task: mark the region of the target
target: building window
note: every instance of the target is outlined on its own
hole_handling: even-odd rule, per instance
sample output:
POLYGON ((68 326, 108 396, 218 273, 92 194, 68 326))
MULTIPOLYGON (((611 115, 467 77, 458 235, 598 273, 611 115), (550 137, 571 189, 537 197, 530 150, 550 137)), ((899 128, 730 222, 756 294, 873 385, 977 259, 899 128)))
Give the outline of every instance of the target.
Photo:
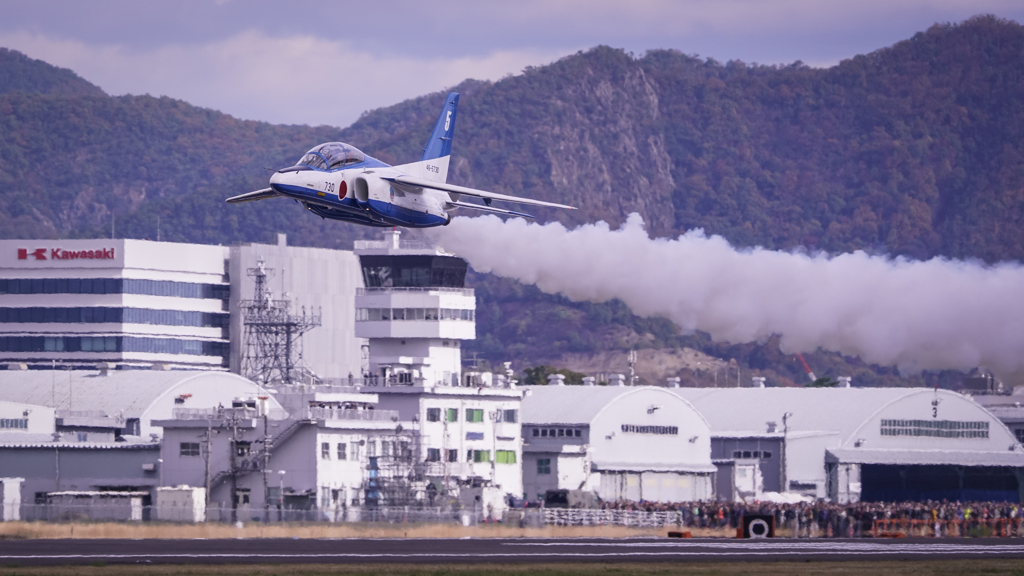
POLYGON ((881 436, 900 436, 923 437, 985 439, 989 437, 989 422, 983 421, 916 420, 903 419, 882 419, 880 432, 881 436))
POLYGON ((539 429, 535 428, 533 428, 532 431, 532 436, 535 437, 539 437, 540 433, 539 429))
POLYGON ((427 454, 426 461, 431 462, 439 462, 441 459, 441 450, 437 448, 427 448, 427 454))
POLYGON ((574 436, 578 438, 582 436, 581 431, 580 429, 576 429, 572 432, 574 432, 574 436))
POLYGON ((330 443, 324 442, 321 446, 321 458, 326 460, 330 460, 330 443))
POLYGON ((773 454, 769 451, 747 451, 735 450, 733 453, 733 459, 770 459, 773 454))
POLYGON ((88 441, 88 433, 84 432, 78 432, 77 435, 77 441, 80 442, 84 442, 88 441))
POLYGON ((234 499, 236 505, 249 504, 250 502, 250 489, 237 489, 234 499))
POLYGON ((548 435, 548 430, 546 429, 541 429, 541 437, 547 437, 548 435))
MULTIPOLYGON (((188 298, 213 299, 230 299, 230 285, 202 284, 168 281, 136 279, 98 278, 91 279, 71 278, 51 279, 0 279, 0 294, 134 294, 188 298)), ((76 252, 61 251, 65 256, 76 252)))
POLYGON ((377 457, 377 444, 376 440, 367 440, 367 457, 377 457))
POLYGON ((561 437, 565 436, 565 429, 558 429, 558 437, 561 437))
POLYGON ((458 422, 458 410, 454 408, 448 408, 447 411, 447 422, 458 422))
POLYGON ((498 450, 495 455, 495 459, 496 463, 501 464, 516 464, 516 452, 508 450, 498 450))
POLYGON ((180 445, 180 457, 196 457, 200 456, 200 443, 181 442, 180 445))
POLYGON ((428 408, 426 412, 426 420, 429 422, 439 422, 441 418, 441 408, 428 408))
POLYGON ((551 458, 538 458, 537 461, 537 475, 546 475, 551 474, 551 458))
POLYGON ((1020 443, 1024 444, 1024 428, 1019 428, 1014 431, 1017 439, 1020 443))
POLYGON ((347 459, 347 443, 338 443, 337 448, 337 458, 340 462, 347 459))
POLYGON ((466 409, 466 422, 473 423, 479 423, 483 422, 483 409, 466 409))
POLYGON ((478 463, 488 463, 491 461, 490 454, 490 450, 473 450, 473 462, 478 463))
POLYGON ((458 452, 456 449, 448 449, 446 458, 447 458, 446 462, 457 462, 458 460, 457 456, 458 452))

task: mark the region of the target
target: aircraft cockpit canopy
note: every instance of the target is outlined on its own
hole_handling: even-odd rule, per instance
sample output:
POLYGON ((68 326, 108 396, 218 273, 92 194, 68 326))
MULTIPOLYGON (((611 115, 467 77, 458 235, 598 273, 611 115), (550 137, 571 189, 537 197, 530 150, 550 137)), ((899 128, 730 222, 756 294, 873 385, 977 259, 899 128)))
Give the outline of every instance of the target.
POLYGON ((342 169, 361 162, 365 161, 365 154, 353 146, 339 142, 328 142, 315 147, 308 152, 298 161, 296 165, 302 165, 321 170, 333 170, 342 169))

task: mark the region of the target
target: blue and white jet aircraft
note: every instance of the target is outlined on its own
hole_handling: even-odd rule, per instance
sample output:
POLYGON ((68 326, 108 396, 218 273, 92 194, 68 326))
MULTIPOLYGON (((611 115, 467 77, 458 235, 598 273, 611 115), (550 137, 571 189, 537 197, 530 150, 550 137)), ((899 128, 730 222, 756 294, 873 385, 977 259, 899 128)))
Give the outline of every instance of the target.
POLYGON ((270 179, 270 187, 226 199, 229 204, 280 197, 294 198, 311 212, 322 217, 368 226, 422 228, 446 225, 451 221, 451 212, 460 208, 466 208, 508 215, 533 217, 528 214, 492 207, 492 201, 574 209, 570 206, 489 192, 446 183, 459 98, 459 93, 449 94, 420 161, 392 167, 345 143, 335 142, 324 143, 307 152, 294 166, 276 171, 270 179), (480 198, 483 204, 460 201, 461 196, 480 198))

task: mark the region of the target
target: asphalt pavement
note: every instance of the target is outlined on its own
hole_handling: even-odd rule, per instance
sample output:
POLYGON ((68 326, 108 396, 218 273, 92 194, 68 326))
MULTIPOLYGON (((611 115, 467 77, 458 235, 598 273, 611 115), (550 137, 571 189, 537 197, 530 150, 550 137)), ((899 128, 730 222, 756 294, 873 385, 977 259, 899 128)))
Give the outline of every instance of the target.
POLYGON ((873 560, 961 558, 1024 558, 1024 539, 922 539, 866 540, 825 539, 805 540, 649 539, 468 539, 311 539, 149 540, 84 539, 64 540, 0 540, 0 566, 16 564, 22 566, 104 563, 113 564, 157 563, 174 564, 333 563, 502 563, 724 561, 805 560, 873 560))

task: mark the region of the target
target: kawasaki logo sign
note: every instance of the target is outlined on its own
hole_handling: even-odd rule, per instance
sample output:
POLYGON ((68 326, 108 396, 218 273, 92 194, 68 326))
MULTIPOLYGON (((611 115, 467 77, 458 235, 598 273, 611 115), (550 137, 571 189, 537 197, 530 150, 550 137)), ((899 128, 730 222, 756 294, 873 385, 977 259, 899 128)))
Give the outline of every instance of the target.
POLYGON ((86 250, 70 251, 59 248, 54 248, 50 249, 42 248, 31 250, 24 248, 17 248, 17 258, 20 260, 26 260, 31 257, 37 260, 61 260, 90 259, 111 260, 115 258, 115 248, 109 248, 94 250, 86 250))

